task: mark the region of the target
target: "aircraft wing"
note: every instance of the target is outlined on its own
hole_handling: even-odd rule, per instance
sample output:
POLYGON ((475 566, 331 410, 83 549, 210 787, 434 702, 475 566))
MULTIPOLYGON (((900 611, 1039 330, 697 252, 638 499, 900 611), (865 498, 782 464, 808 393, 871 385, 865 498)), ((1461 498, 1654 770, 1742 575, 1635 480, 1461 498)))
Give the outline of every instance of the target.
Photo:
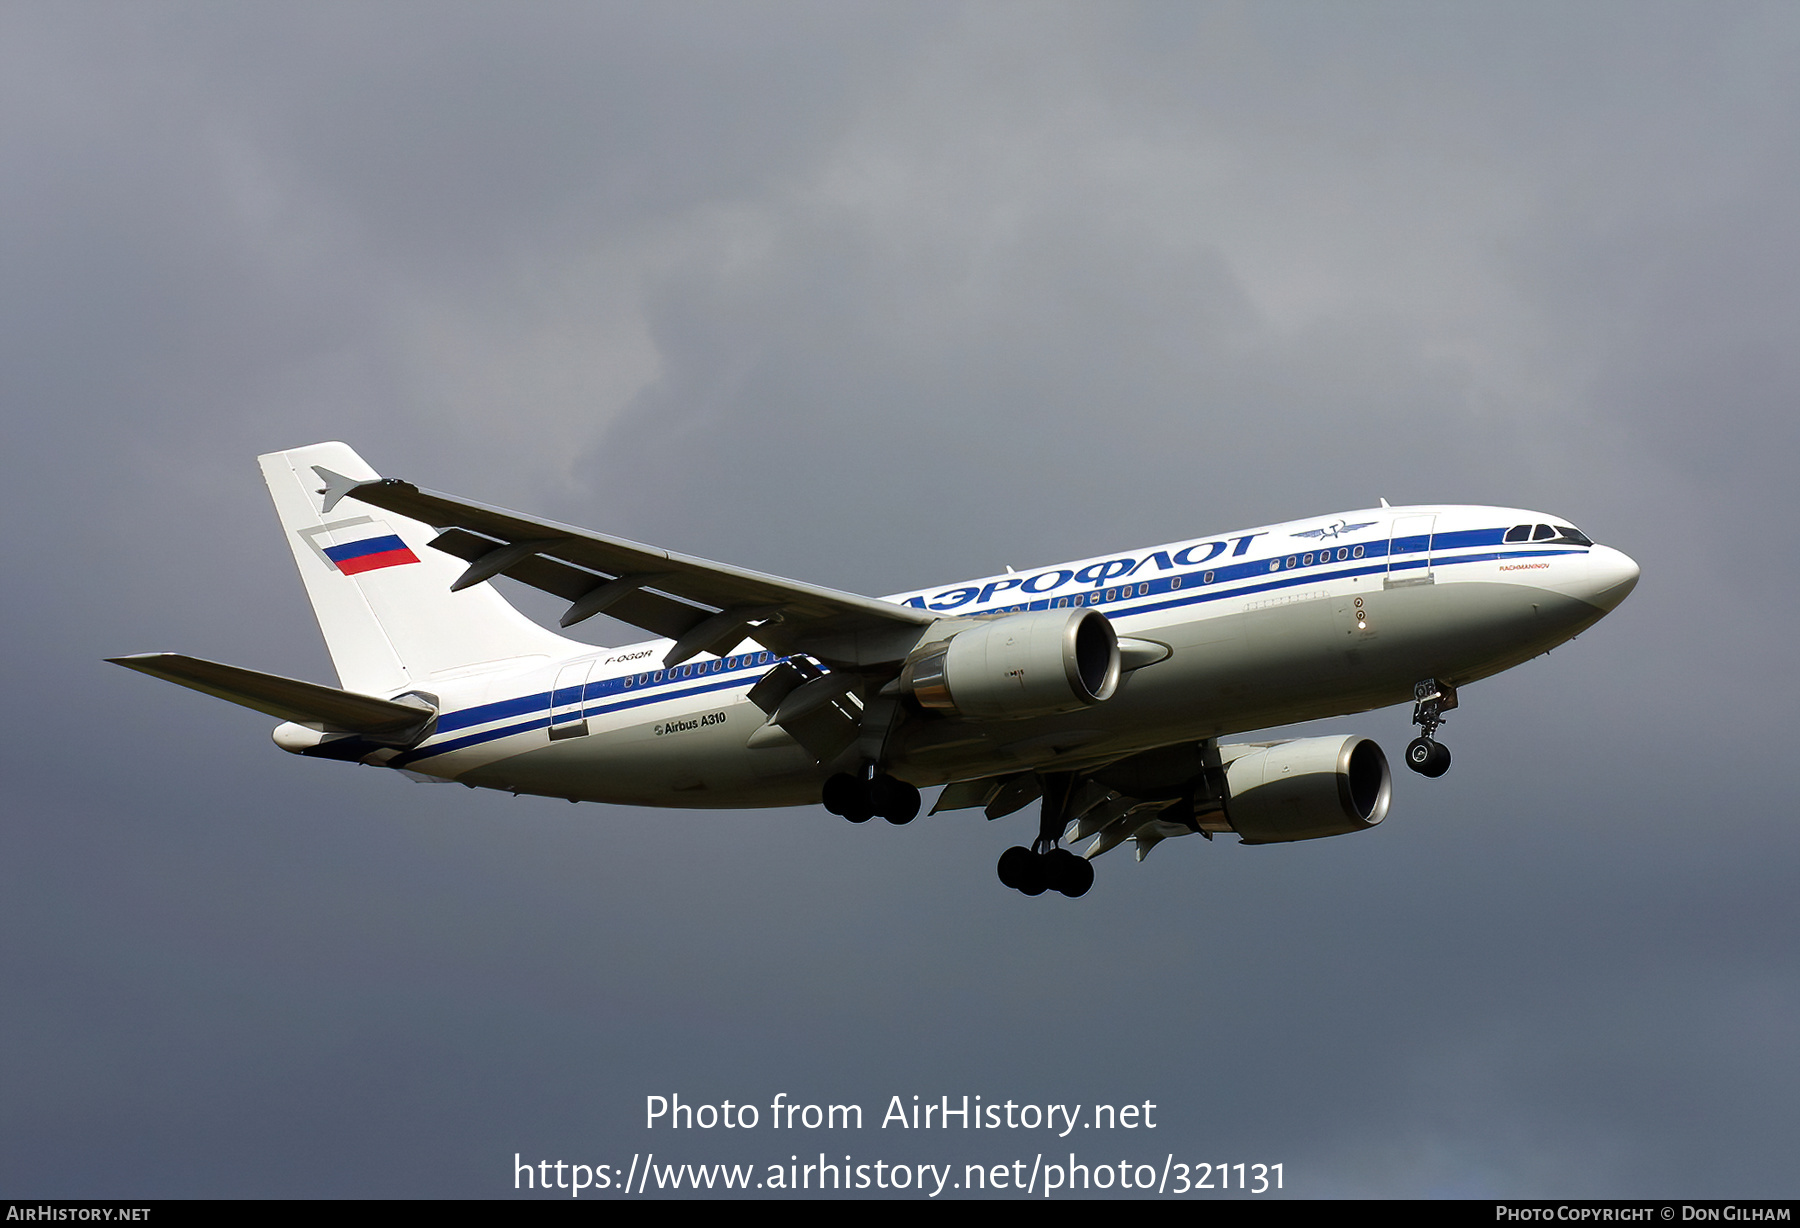
POLYGON ((392 477, 360 482, 316 466, 327 512, 345 497, 432 525, 441 531, 429 545, 470 563, 452 588, 458 590, 502 574, 570 601, 561 625, 569 626, 601 612, 676 642, 663 659, 670 667, 705 651, 723 656, 748 637, 783 655, 803 652, 832 664, 862 667, 900 661, 938 616, 930 612, 705 560, 445 495, 392 477))

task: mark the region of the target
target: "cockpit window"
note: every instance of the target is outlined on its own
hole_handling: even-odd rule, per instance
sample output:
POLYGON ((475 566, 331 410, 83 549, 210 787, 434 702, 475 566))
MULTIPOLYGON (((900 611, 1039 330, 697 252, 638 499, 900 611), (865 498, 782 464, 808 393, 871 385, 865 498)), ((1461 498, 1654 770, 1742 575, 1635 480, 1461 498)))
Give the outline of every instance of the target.
POLYGON ((1529 541, 1579 545, 1585 547, 1593 547, 1593 542, 1576 528, 1566 525, 1525 524, 1512 526, 1504 535, 1504 543, 1521 543, 1529 541))

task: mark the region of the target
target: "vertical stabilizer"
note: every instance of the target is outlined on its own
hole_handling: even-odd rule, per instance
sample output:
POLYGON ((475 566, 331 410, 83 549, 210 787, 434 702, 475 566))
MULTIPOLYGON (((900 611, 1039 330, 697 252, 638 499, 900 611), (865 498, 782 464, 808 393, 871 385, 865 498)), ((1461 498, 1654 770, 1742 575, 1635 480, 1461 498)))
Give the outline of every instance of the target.
POLYGON ((433 527, 345 498, 324 511, 326 483, 314 466, 361 482, 379 477, 349 446, 335 442, 260 456, 259 463, 343 688, 379 696, 426 685, 477 665, 567 655, 586 647, 543 629, 520 613, 485 581, 457 592, 449 591, 466 564, 427 545, 436 535, 433 527))

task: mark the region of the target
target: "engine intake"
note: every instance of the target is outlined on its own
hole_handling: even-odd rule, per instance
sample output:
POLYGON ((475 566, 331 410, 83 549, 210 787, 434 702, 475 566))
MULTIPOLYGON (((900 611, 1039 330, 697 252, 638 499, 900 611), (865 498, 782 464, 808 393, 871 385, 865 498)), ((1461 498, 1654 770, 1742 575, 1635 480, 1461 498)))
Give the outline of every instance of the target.
POLYGON ((1096 610, 1057 609, 1015 614, 991 620, 914 651, 901 673, 901 688, 927 709, 976 718, 1024 718, 1073 711, 1105 701, 1116 691, 1122 668, 1117 638, 1109 621, 1096 610))
POLYGON ((1221 753, 1244 751, 1224 766, 1229 795, 1225 805, 1227 818, 1246 843, 1274 843, 1322 837, 1369 829, 1385 819, 1391 800, 1391 775, 1385 755, 1375 741, 1353 735, 1298 740, 1261 747, 1220 747, 1221 753))

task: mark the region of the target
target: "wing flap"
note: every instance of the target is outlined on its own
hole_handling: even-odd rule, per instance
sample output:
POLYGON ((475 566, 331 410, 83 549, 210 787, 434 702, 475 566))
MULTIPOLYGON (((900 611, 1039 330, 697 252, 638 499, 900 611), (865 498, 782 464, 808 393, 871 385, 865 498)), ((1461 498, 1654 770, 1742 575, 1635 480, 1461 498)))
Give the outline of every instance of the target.
MULTIPOLYGON (((640 587, 622 586, 604 604, 583 612, 581 605, 595 590, 618 580, 541 554, 533 554, 511 563, 501 574, 571 602, 571 615, 561 625, 568 626, 601 612, 666 638, 679 639, 715 613, 640 587)), ((441 532, 429 545, 473 564, 501 544, 458 527, 441 532)), ((662 578, 652 575, 646 582, 662 578)))
POLYGON ((1005 777, 988 777, 977 779, 953 782, 945 787, 929 813, 933 815, 948 811, 986 806, 1005 781, 1005 777))

